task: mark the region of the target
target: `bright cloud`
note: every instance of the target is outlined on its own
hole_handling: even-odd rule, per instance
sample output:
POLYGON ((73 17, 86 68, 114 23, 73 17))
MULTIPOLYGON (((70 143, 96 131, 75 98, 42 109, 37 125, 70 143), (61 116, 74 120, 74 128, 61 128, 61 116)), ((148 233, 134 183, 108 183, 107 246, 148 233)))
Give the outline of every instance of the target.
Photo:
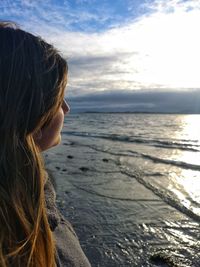
MULTIPOLYGON (((199 73, 200 61, 200 38, 199 34, 200 16, 200 0, 194 0, 182 1, 174 0, 158 0, 145 2, 139 7, 147 12, 142 15, 133 17, 129 16, 123 24, 120 19, 122 15, 119 14, 119 24, 117 21, 111 21, 111 12, 104 0, 100 12, 94 12, 95 8, 86 10, 80 5, 89 1, 75 1, 79 6, 75 8, 71 6, 69 1, 55 5, 49 0, 45 0, 42 5, 38 5, 38 1, 25 0, 21 0, 21 7, 28 6, 32 11, 35 10, 34 14, 27 9, 23 10, 15 7, 15 12, 19 13, 23 11, 25 15, 21 23, 26 29, 42 36, 57 47, 67 59, 69 63, 69 87, 72 95, 84 94, 89 92, 109 90, 127 90, 165 88, 171 89, 178 88, 200 88, 200 77, 199 73), (100 24, 104 26, 101 30, 95 30, 100 24), (106 29, 105 25, 110 21, 106 29)), ((135 8, 132 1, 126 0, 127 8, 130 12, 134 12, 135 8)), ((91 7, 96 1, 94 0, 89 2, 91 7)), ((6 16, 8 10, 3 12, 6 16)))

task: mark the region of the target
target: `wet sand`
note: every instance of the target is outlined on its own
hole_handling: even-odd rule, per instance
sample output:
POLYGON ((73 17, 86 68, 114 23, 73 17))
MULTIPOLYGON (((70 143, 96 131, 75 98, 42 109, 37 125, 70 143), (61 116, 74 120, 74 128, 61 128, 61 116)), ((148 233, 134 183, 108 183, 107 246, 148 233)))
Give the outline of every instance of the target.
POLYGON ((121 172, 118 162, 118 158, 114 155, 109 154, 108 151, 98 151, 88 145, 82 140, 72 137, 67 137, 64 134, 62 144, 44 154, 47 169, 49 170, 54 178, 57 194, 57 204, 62 213, 73 225, 78 235, 83 249, 91 262, 92 266, 118 267, 149 266, 178 266, 183 267, 196 266, 200 266, 198 247, 199 231, 199 223, 193 221, 186 216, 167 204, 137 181, 136 179, 132 179, 121 172))

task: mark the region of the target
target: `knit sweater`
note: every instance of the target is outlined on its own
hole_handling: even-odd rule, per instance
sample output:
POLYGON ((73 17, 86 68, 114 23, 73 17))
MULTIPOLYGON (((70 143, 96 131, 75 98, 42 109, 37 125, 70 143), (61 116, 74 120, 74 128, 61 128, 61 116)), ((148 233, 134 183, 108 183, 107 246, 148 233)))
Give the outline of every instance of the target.
POLYGON ((56 196, 55 191, 51 182, 48 178, 45 187, 45 197, 46 201, 47 213, 49 224, 54 236, 56 245, 56 259, 57 267, 91 267, 91 266, 82 249, 81 248, 78 238, 71 225, 61 214, 57 208, 55 202, 56 196))

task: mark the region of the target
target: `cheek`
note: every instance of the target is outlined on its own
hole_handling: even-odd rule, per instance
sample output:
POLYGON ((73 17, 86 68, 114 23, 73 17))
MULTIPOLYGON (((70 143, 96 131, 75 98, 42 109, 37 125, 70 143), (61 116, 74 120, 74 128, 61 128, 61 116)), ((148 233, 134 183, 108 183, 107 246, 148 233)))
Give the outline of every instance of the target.
POLYGON ((62 110, 59 110, 55 117, 54 117, 49 125, 41 130, 42 131, 42 135, 41 139, 37 142, 41 150, 43 151, 59 144, 61 140, 61 136, 60 133, 62 129, 64 120, 64 114, 62 110))
POLYGON ((63 127, 64 117, 64 115, 62 110, 59 110, 59 111, 53 119, 49 126, 48 130, 47 128, 48 133, 47 134, 52 137, 52 139, 56 138, 56 137, 60 136, 60 133, 63 127))
POLYGON ((55 132, 60 132, 62 130, 63 126, 64 119, 64 115, 62 110, 59 110, 59 111, 53 119, 49 126, 50 128, 49 130, 53 131, 52 132, 52 133, 55 132))

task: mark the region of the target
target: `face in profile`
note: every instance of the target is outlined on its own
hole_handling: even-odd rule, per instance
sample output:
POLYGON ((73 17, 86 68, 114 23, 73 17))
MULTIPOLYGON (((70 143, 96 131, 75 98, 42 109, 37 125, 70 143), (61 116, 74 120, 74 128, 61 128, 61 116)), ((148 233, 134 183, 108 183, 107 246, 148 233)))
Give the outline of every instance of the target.
POLYGON ((63 127, 65 113, 66 115, 69 111, 69 107, 65 100, 63 100, 63 102, 61 106, 59 108, 57 112, 48 125, 40 130, 34 137, 34 139, 36 143, 39 147, 41 151, 44 151, 59 144, 61 141, 61 131, 63 127))

